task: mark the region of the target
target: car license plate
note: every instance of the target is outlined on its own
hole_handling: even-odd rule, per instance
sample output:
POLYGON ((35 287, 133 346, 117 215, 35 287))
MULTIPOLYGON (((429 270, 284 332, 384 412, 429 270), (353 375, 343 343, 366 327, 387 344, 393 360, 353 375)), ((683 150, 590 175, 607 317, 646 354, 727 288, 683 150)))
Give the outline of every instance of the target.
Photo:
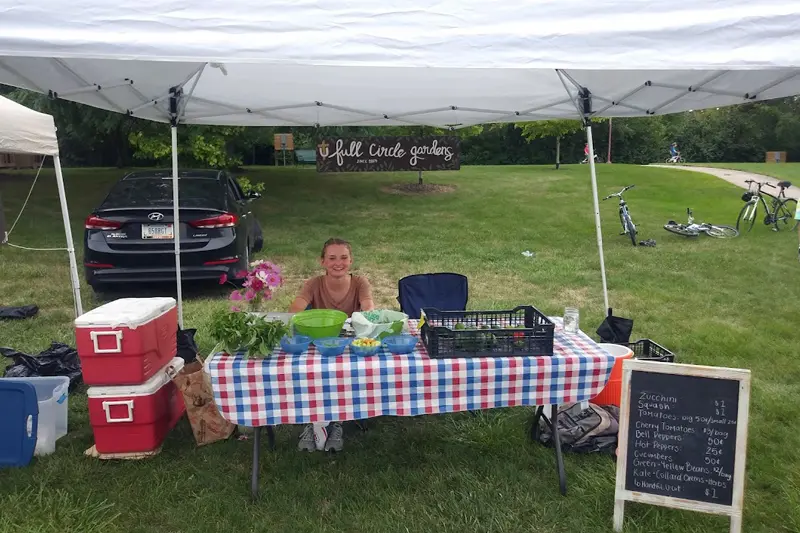
POLYGON ((173 224, 159 225, 154 225, 142 224, 142 239, 174 239, 173 230, 173 224))

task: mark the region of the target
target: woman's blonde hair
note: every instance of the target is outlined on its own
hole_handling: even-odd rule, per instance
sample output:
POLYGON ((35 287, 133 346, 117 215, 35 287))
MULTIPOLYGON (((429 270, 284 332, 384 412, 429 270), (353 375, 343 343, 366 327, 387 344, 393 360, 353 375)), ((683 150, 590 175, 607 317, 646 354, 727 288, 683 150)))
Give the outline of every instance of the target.
POLYGON ((330 238, 324 243, 320 257, 324 259, 326 252, 328 247, 332 245, 342 245, 347 247, 349 253, 352 255, 352 251, 351 246, 349 242, 343 239, 335 238, 330 238))

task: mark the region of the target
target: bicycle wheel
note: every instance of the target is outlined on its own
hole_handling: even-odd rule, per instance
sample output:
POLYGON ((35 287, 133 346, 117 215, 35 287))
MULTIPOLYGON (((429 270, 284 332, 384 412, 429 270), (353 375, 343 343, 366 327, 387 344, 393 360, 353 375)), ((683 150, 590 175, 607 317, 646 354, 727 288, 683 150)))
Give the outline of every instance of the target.
POLYGON ((730 226, 724 225, 710 225, 706 232, 709 237, 720 238, 733 238, 739 236, 739 231, 734 228, 730 226))
POLYGON ((637 231, 634 225, 630 216, 625 216, 625 224, 627 232, 631 239, 633 246, 637 246, 637 241, 636 239, 637 235, 637 231))
POLYGON ((736 227, 737 231, 741 232, 746 230, 747 232, 751 231, 754 225, 757 207, 757 204, 748 202, 742 208, 737 218, 736 227))
POLYGON ((774 225, 777 230, 788 229, 794 229, 797 227, 798 221, 794 219, 797 208, 797 202, 794 198, 789 198, 784 200, 777 206, 774 217, 774 225))
POLYGON ((687 229, 686 225, 680 224, 664 224, 664 229, 675 234, 688 237, 696 237, 700 234, 698 232, 687 229))

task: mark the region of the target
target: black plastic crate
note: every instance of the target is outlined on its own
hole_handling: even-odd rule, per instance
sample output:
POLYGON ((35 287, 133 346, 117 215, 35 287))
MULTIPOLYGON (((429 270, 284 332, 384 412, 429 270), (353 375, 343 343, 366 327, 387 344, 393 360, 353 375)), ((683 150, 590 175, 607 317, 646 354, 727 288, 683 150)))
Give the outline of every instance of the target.
POLYGON ((642 339, 634 342, 623 344, 630 348, 634 354, 634 358, 638 360, 666 362, 674 362, 675 356, 673 353, 657 343, 649 339, 642 339))
POLYGON ((533 306, 519 306, 512 310, 484 311, 444 311, 434 308, 423 308, 424 322, 420 331, 421 338, 427 349, 429 356, 434 358, 487 357, 527 356, 552 356, 555 326, 546 316, 533 306))

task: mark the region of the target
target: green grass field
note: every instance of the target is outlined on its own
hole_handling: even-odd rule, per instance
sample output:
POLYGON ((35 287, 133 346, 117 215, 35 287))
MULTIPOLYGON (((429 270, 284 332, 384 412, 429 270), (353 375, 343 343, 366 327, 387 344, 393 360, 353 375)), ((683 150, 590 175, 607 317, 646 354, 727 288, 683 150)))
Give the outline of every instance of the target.
MULTIPOLYGON (((347 432, 345 453, 332 457, 295 451, 298 427, 279 427, 276 451, 262 454, 260 502, 249 501, 250 442, 229 441, 197 449, 185 419, 169 437, 160 455, 148 461, 106 463, 82 456, 93 440, 83 391, 70 396, 70 433, 58 442, 56 453, 21 469, 0 471, 0 531, 108 533, 237 531, 458 532, 611 532, 615 466, 609 457, 567 455, 568 496, 559 495, 552 451, 530 442, 527 435, 532 409, 522 408, 410 418, 378 418, 366 433, 347 432)), ((319 175, 310 169, 248 169, 247 176, 267 184, 266 196, 253 206, 265 230, 265 257, 280 263, 289 276, 271 309, 284 311, 305 278, 319 272, 316 259, 323 241, 332 236, 346 237, 354 244, 355 270, 371 278, 379 306, 395 306, 397 280, 408 273, 457 270, 470 278, 470 309, 488 309, 532 303, 550 315, 561 315, 565 306, 580 306, 582 329, 592 334, 604 316, 588 168, 576 165, 556 171, 549 167, 466 167, 457 173, 426 173, 428 181, 456 186, 454 193, 417 197, 384 192, 389 184, 416 180, 416 174, 319 175), (532 260, 520 254, 527 249, 537 254, 532 260)), ((620 236, 616 203, 601 202, 611 303, 618 315, 635 318, 634 338, 651 338, 676 352, 679 362, 749 368, 753 374, 744 528, 747 532, 795 532, 800 530, 800 370, 797 304, 800 299, 800 265, 797 260, 797 236, 758 226, 749 234, 726 242, 704 237, 690 241, 661 229, 668 219, 682 220, 689 206, 699 221, 734 224, 741 202, 741 189, 713 177, 675 170, 617 165, 598 165, 600 196, 637 184, 626 196, 641 239, 656 238, 657 247, 632 247, 627 237, 620 236)), ((0 323, 0 345, 38 353, 53 340, 74 343, 66 253, 34 252, 5 247, 0 248, 0 304, 7 305, 39 304, 41 311, 33 320, 0 323)), ((64 239, 53 174, 45 172, 9 242, 30 247, 60 247, 64 239)), ((629 503, 626 510, 626 532, 728 532, 726 518, 629 503)), ((76 242, 81 243, 83 219, 122 172, 104 169, 67 169, 65 177, 76 242)), ((190 289, 185 304, 186 326, 197 328, 202 350, 212 347, 202 330, 213 310, 225 306, 226 291, 215 285, 190 289)), ((0 192, 11 224, 24 200, 33 177, 29 172, 0 176, 0 192)), ((100 303, 87 288, 83 300, 87 309, 100 303)))

